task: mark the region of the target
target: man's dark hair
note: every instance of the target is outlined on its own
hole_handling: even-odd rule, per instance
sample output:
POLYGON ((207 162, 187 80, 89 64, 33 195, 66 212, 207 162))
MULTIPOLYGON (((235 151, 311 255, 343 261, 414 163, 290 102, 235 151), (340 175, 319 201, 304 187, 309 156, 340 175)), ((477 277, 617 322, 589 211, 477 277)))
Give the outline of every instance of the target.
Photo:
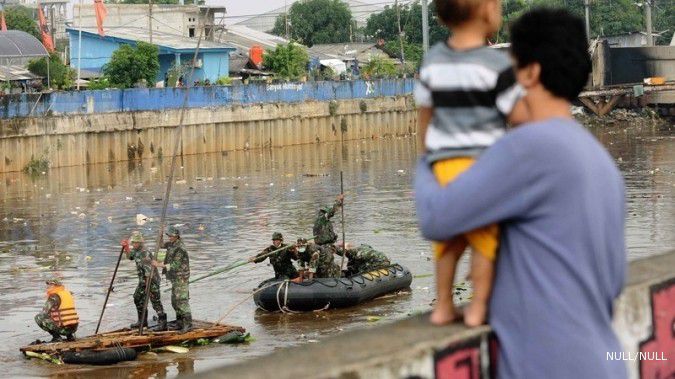
POLYGON ((540 81, 545 88, 556 96, 564 98, 570 101, 574 101, 587 82, 591 67, 590 59, 584 25, 582 19, 563 9, 549 8, 540 8, 528 12, 521 16, 511 27, 511 50, 519 69, 537 61, 541 67, 540 81))

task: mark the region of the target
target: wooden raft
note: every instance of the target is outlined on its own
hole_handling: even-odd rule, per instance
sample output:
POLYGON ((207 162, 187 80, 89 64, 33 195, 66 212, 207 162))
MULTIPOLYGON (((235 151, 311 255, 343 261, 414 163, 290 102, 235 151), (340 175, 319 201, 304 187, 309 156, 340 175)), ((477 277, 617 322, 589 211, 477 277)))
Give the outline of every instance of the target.
POLYGON ((245 329, 241 327, 194 320, 192 330, 183 334, 176 330, 162 331, 161 332, 146 328, 143 335, 138 335, 138 330, 126 328, 85 337, 72 341, 56 342, 52 343, 48 342, 21 347, 20 350, 25 353, 29 351, 39 353, 53 354, 67 351, 100 350, 118 346, 133 348, 137 350, 147 350, 164 346, 175 345, 204 338, 215 338, 233 331, 245 332, 245 329))

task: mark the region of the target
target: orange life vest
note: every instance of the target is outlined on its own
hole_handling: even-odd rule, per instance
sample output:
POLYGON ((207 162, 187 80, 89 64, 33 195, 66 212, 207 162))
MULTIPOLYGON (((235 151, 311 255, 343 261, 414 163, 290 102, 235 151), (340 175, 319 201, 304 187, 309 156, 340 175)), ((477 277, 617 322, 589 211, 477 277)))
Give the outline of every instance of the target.
POLYGON ((57 295, 61 301, 57 309, 53 308, 50 312, 51 319, 60 327, 64 327, 76 325, 79 323, 79 318, 75 308, 74 301, 71 293, 62 286, 50 286, 47 291, 47 295, 48 299, 52 295, 57 295))

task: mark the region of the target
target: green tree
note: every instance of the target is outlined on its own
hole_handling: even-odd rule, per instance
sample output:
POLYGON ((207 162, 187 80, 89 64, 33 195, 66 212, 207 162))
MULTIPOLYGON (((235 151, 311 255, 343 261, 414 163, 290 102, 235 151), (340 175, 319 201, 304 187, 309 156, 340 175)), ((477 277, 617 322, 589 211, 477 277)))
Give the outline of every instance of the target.
MULTIPOLYGON (((386 6, 382 12, 371 15, 368 19, 365 31, 366 37, 372 40, 382 39, 386 42, 398 40, 398 20, 396 8, 392 6, 386 6)), ((411 4, 399 6, 400 19, 402 32, 404 41, 413 44, 422 44, 422 33, 421 28, 422 8, 418 1, 411 4)), ((428 5, 429 13, 429 27, 430 45, 447 39, 448 33, 447 29, 439 23, 434 3, 432 2, 428 5)))
POLYGON ((286 24, 287 20, 291 39, 310 47, 315 44, 350 42, 350 29, 355 32, 351 12, 346 3, 340 0, 308 0, 295 2, 290 8, 287 15, 283 14, 277 17, 272 33, 281 36, 286 36, 286 24))
POLYGON ((130 88, 143 79, 150 87, 155 83, 159 70, 159 65, 158 50, 157 46, 142 42, 138 42, 137 46, 123 45, 113 52, 110 62, 103 67, 103 73, 112 86, 123 88, 130 88))
POLYGON ((39 39, 41 38, 37 23, 33 14, 33 10, 22 6, 10 6, 5 8, 5 18, 8 30, 20 30, 32 35, 39 39))
POLYGON ((307 52, 299 45, 292 42, 286 45, 279 44, 274 50, 264 53, 263 61, 263 65, 268 69, 272 71, 281 78, 288 80, 296 80, 305 75, 309 58, 307 52))
MULTIPOLYGON (((403 42, 403 49, 404 57, 405 61, 411 63, 414 67, 418 67, 421 62, 423 55, 423 51, 422 44, 411 43, 409 42, 403 42)), ((391 40, 393 41, 386 42, 382 49, 385 52, 392 57, 399 59, 401 58, 401 48, 400 44, 398 40, 391 40)))
POLYGON ((397 68, 393 61, 389 59, 380 57, 373 57, 363 69, 363 76, 368 79, 387 78, 392 78, 397 76, 398 72, 397 68))
POLYGON ((59 89, 67 89, 72 86, 75 75, 74 71, 63 63, 59 54, 57 53, 52 53, 49 58, 49 65, 47 62, 47 58, 41 58, 32 60, 29 62, 27 67, 29 71, 35 75, 42 76, 46 84, 47 78, 49 74, 50 85, 59 89))

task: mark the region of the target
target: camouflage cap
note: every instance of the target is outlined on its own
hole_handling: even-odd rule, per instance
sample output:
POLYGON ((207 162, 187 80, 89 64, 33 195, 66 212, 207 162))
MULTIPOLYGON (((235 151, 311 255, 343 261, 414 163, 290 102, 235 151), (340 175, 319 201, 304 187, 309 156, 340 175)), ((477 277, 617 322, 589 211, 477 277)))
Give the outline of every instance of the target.
POLYGON ((63 285, 60 279, 56 277, 53 277, 46 280, 46 282, 47 285, 54 285, 59 286, 63 285))
POLYGON ((282 233, 278 232, 274 232, 272 236, 272 240, 283 240, 283 236, 282 233))
POLYGON ((179 229, 174 226, 169 226, 166 233, 169 236, 174 236, 179 237, 180 235, 179 229))
POLYGON ((135 243, 143 243, 144 241, 142 234, 140 232, 136 231, 137 232, 133 232, 130 238, 130 242, 135 243))

